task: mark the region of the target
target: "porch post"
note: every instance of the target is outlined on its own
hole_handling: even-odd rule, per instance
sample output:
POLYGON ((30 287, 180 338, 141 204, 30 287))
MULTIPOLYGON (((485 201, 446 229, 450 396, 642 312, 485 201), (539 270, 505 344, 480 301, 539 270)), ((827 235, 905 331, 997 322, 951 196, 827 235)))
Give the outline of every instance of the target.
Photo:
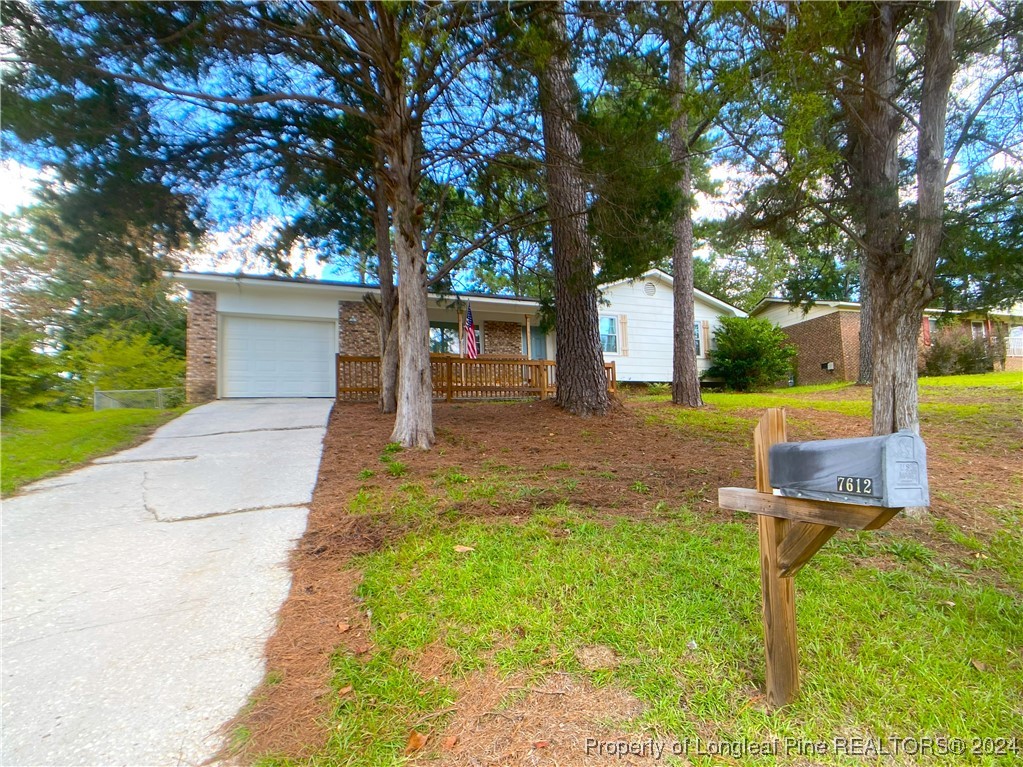
POLYGON ((459 357, 464 357, 465 341, 465 334, 460 309, 456 309, 456 329, 458 334, 459 352, 459 357))
POLYGON ((526 359, 528 360, 532 359, 531 344, 531 335, 530 318, 528 314, 524 314, 525 322, 525 338, 526 342, 525 345, 526 359))

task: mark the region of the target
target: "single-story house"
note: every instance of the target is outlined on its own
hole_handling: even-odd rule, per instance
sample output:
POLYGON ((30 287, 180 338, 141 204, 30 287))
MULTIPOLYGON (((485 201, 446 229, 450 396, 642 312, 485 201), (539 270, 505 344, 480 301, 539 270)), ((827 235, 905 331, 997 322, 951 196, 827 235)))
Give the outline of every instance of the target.
MULTIPOLYGON (((671 275, 653 268, 637 278, 600 285, 601 301, 599 308, 601 338, 605 361, 615 361, 618 381, 630 382, 670 382, 672 378, 673 344, 673 283, 671 275)), ((694 342, 696 346, 698 368, 702 374, 710 365, 709 352, 712 347, 713 335, 722 316, 746 317, 746 313, 722 300, 699 290, 694 290, 694 342)))
MULTIPOLYGON (((336 356, 379 357, 377 321, 362 297, 378 289, 364 284, 261 275, 174 272, 169 275, 189 291, 188 310, 186 393, 190 402, 247 397, 334 397, 337 385, 336 356)), ((618 381, 671 381, 672 350, 672 277, 653 269, 635 280, 624 280, 603 286, 599 309, 601 340, 606 361, 616 363, 618 381)), ((539 326, 540 302, 527 297, 458 293, 430 296, 428 305, 432 353, 455 355, 463 353, 462 327, 466 305, 471 304, 480 357, 555 360, 556 337, 539 326)), ((710 295, 696 291, 694 336, 701 370, 708 366, 707 351, 718 316, 745 316, 742 311, 710 295)))
MULTIPOLYGON (((769 320, 783 330, 797 349, 796 366, 796 382, 804 385, 843 381, 856 381, 859 375, 859 341, 861 305, 857 302, 837 301, 818 301, 806 310, 800 305, 793 306, 785 297, 767 297, 760 301, 750 313, 752 317, 769 320)), ((926 309, 921 327, 920 344, 924 347, 929 346, 943 316, 950 314, 970 330, 974 337, 993 341, 999 335, 1008 338, 1006 369, 1020 369, 1023 362, 1023 346, 1010 337, 1023 335, 1023 312, 945 312, 940 309, 926 309)))

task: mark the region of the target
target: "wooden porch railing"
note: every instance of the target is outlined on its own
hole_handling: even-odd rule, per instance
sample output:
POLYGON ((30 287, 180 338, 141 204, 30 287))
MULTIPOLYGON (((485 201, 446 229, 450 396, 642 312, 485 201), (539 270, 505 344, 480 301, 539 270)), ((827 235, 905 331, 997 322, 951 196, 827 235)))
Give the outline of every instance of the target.
MULTIPOLYGON (((542 399, 555 395, 557 386, 555 362, 547 360, 529 360, 522 358, 496 358, 482 357, 474 360, 448 355, 432 355, 430 359, 434 398, 447 401, 464 400, 536 398, 542 399)), ((336 356, 337 378, 337 399, 343 401, 375 401, 379 395, 380 358, 376 357, 340 355, 336 356)), ((605 363, 605 373, 609 390, 614 393, 617 387, 615 362, 605 363)))

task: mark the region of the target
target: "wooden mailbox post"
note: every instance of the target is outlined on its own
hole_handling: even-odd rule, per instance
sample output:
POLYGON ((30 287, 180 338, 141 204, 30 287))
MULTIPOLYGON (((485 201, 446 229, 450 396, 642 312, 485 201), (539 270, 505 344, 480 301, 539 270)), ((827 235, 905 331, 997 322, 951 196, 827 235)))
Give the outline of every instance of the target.
MULTIPOLYGON (((793 577, 840 528, 873 530, 884 526, 900 511, 901 507, 887 507, 890 498, 918 498, 926 505, 927 489, 923 447, 917 436, 903 433, 892 436, 900 441, 885 443, 886 437, 798 444, 841 449, 853 443, 871 443, 870 448, 880 456, 866 471, 862 460, 858 465, 859 472, 870 477, 838 476, 833 491, 787 489, 781 492, 815 497, 805 498, 774 494, 770 471, 770 450, 773 445, 787 442, 785 410, 776 408, 768 409, 753 432, 757 489, 719 488, 719 507, 758 514, 766 662, 766 693, 769 706, 784 706, 798 696, 799 682, 793 577)), ((820 462, 808 456, 804 462, 810 473, 820 462)), ((803 485, 820 488, 822 483, 816 479, 803 485)))

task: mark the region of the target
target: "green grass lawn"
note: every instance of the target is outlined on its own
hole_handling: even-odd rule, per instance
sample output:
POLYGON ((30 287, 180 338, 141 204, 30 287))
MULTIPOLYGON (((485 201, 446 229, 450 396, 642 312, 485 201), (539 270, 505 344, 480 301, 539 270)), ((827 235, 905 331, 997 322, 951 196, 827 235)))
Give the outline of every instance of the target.
POLYGON ((928 387, 977 388, 1005 388, 1023 392, 1023 372, 1011 371, 973 375, 923 377, 918 380, 921 387, 928 387))
MULTIPOLYGON (((376 653, 367 661, 341 653, 334 658, 335 685, 361 691, 336 707, 330 745, 317 764, 393 764, 404 744, 410 719, 456 704, 454 692, 443 684, 416 677, 408 660, 438 640, 455 652, 455 676, 494 665, 501 674, 517 671, 588 673, 593 683, 622 686, 643 701, 648 711, 629 728, 648 737, 765 741, 774 737, 824 742, 843 732, 868 736, 995 738, 1019 732, 1023 670, 1018 653, 1023 637, 1023 607, 1017 594, 971 583, 963 574, 942 566, 927 549, 908 541, 882 541, 869 533, 834 541, 799 577, 798 588, 802 694, 796 704, 772 714, 751 703, 751 688, 763 686, 757 535, 746 525, 713 522, 685 513, 658 522, 621 520, 608 527, 577 510, 558 506, 522 525, 470 523, 419 531, 361 562, 365 575, 360 594, 373 615, 376 653), (623 661, 615 670, 585 672, 574 651, 593 644, 611 648, 623 661), (855 564, 849 555, 887 556, 884 569, 855 564), (456 553, 455 545, 473 547, 470 553, 456 553)), ((748 762, 758 764, 787 763, 772 757, 748 762)))
POLYGON ((121 409, 61 412, 29 409, 11 414, 2 418, 2 443, 0 449, 0 493, 10 494, 26 483, 73 468, 92 459, 128 446, 157 427, 177 416, 185 410, 121 409))
MULTIPOLYGON (((371 619, 371 650, 356 655, 340 646, 331 661, 333 690, 343 691, 326 712, 327 744, 308 759, 264 754, 260 765, 390 765, 404 763, 403 749, 416 722, 437 741, 459 706, 458 682, 477 672, 525 673, 534 687, 554 672, 625 690, 643 703, 645 713, 623 726, 637 738, 767 742, 775 739, 831 743, 836 738, 961 738, 967 753, 865 758, 839 754, 747 756, 737 761, 692 755, 664 763, 781 765, 942 764, 1010 765, 1023 763, 1023 501, 989 510, 983 497, 963 496, 961 502, 1000 521, 997 532, 965 531, 943 517, 893 529, 837 535, 796 578, 802 694, 793 705, 772 712, 763 705, 764 664, 757 534, 753 524, 659 502, 642 515, 630 516, 548 500, 522 519, 463 517, 446 506, 486 487, 499 487, 492 500, 529 498, 530 486, 515 488, 516 473, 486 460, 422 477, 385 448, 383 466, 403 466, 401 486, 353 495, 346 513, 392 516, 397 533, 380 548, 349 563, 363 575, 356 597, 371 619), (436 679, 418 675, 416 660, 440 644, 453 660, 446 676, 436 679), (611 669, 587 670, 579 663, 579 649, 597 645, 611 649, 619 660, 611 669)), ((744 411, 779 406, 827 413, 830 418, 869 419, 869 391, 855 386, 789 388, 756 395, 709 393, 706 411, 673 410, 659 395, 633 397, 648 425, 663 424, 716 441, 747 445, 753 421, 744 411)), ((922 380, 923 410, 943 455, 983 462, 981 443, 957 441, 957 418, 967 419, 986 444, 1018 436, 1019 374, 922 380)), ((567 468, 548 480, 568 485, 580 477, 567 468)), ((377 470, 365 469, 359 478, 370 480, 377 470)), ((1019 473, 1004 480, 1023 487, 1019 473)))

